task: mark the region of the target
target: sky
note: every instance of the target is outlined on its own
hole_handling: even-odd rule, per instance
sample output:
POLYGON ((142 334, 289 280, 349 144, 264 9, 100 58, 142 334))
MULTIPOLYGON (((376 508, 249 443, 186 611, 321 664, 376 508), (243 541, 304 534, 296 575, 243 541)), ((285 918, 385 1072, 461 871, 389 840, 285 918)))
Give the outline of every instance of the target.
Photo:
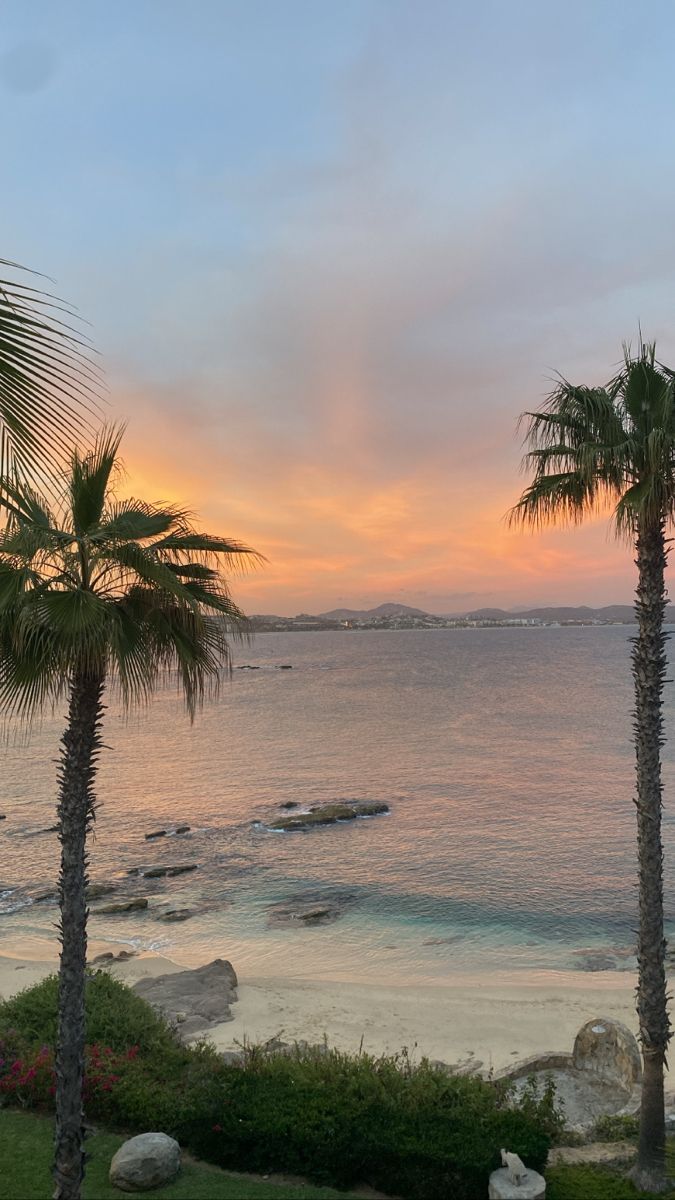
POLYGON ((618 0, 473 0, 118 0, 114 5, 80 0, 4 0, 0 30, 0 96, 3 118, 0 255, 47 274, 56 293, 78 308, 106 371, 109 420, 125 420, 126 490, 145 499, 177 501, 196 512, 203 527, 245 541, 267 556, 266 566, 232 583, 234 595, 247 612, 291 614, 396 601, 447 614, 482 606, 630 603, 634 583, 632 554, 613 540, 602 518, 580 529, 524 533, 508 527, 504 517, 524 486, 517 417, 542 403, 558 370, 575 382, 600 383, 612 376, 625 339, 637 339, 639 323, 666 361, 675 361, 675 74, 672 69, 675 4, 618 0))

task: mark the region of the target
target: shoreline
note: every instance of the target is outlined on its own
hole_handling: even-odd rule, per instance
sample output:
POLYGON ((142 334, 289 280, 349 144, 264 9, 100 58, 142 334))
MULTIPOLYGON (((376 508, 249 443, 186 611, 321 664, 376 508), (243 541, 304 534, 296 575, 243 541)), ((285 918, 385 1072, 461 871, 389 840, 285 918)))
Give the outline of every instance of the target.
MULTIPOLYGON (((571 1051, 575 1034, 589 1019, 605 1017, 620 1020, 637 1033, 634 996, 635 978, 631 972, 609 972, 584 973, 545 973, 519 980, 517 973, 458 977, 452 983, 396 986, 259 975, 239 975, 238 1001, 232 1005, 233 1020, 216 1025, 204 1033, 219 1050, 237 1049, 244 1042, 256 1043, 277 1037, 287 1041, 327 1042, 338 1050, 357 1052, 360 1048, 373 1055, 400 1053, 405 1046, 415 1060, 424 1057, 482 1073, 500 1070, 534 1054, 571 1051)), ((57 968, 57 954, 44 955, 37 957, 0 955, 0 998, 4 999, 44 978, 57 968)), ((133 985, 138 979, 186 969, 186 965, 152 952, 145 952, 106 969, 121 981, 133 985)), ((90 946, 91 957, 116 945, 93 942, 90 946)))

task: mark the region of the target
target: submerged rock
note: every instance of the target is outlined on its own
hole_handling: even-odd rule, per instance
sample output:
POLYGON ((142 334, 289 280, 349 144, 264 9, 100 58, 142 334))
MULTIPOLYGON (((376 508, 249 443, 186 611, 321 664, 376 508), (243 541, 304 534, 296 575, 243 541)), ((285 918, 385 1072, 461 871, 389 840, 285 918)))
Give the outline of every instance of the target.
POLYGON ((115 891, 117 885, 113 883, 92 883, 87 886, 85 894, 87 901, 96 900, 115 891))
POLYGON ((190 909, 169 909, 158 915, 158 919, 168 922, 178 922, 186 920, 195 915, 195 911, 190 909))
POLYGON ((138 951, 134 950, 126 950, 122 949, 116 956, 113 952, 105 952, 98 955, 92 960, 92 965, 110 965, 117 962, 125 962, 137 955, 138 951))
POLYGON ((286 810, 290 810, 298 808, 299 806, 298 802, 291 801, 288 801, 280 803, 279 808, 286 810))
POLYGON ((197 869, 199 864, 181 864, 161 866, 146 868, 140 868, 138 872, 145 878, 149 879, 160 878, 165 876, 172 877, 191 872, 197 869))
POLYGON ((94 915, 106 915, 136 911, 147 909, 149 901, 145 898, 135 898, 125 901, 120 901, 105 905, 94 910, 94 915))
POLYGON ((267 907, 268 925, 275 927, 310 926, 325 925, 333 923, 340 919, 351 905, 356 902, 356 897, 352 892, 326 894, 316 893, 305 893, 288 898, 267 907))
POLYGON ((191 828, 189 824, 182 824, 177 826, 175 831, 176 835, 184 834, 185 833, 190 832, 191 828))
POLYGON ((145 840, 151 840, 167 836, 167 830, 163 829, 145 834, 145 840))
POLYGON ((133 990, 171 1021, 177 1021, 179 1013, 184 1017, 180 1024, 180 1037, 187 1037, 214 1024, 234 1019, 229 1005, 237 1000, 237 977, 232 964, 225 960, 218 959, 198 969, 176 972, 141 980, 135 986, 133 990))

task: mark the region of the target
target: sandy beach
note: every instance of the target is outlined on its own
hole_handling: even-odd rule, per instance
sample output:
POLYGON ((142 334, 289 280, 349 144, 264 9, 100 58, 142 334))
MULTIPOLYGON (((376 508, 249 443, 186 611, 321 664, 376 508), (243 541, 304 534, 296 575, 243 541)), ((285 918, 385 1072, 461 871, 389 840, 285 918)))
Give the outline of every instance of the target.
MULTIPOLYGON (((478 978, 461 977, 452 985, 391 987, 290 978, 240 977, 239 1000, 233 1006, 234 1020, 213 1027, 208 1034, 219 1049, 231 1049, 245 1041, 258 1042, 277 1036, 287 1041, 300 1040, 319 1042, 326 1036, 330 1045, 346 1050, 357 1050, 361 1044, 370 1053, 395 1052, 406 1046, 417 1057, 424 1056, 453 1064, 470 1065, 483 1071, 499 1070, 531 1054, 547 1051, 569 1051, 579 1027, 592 1018, 603 1016, 621 1020, 636 1032, 637 1026, 634 1005, 635 976, 627 972, 599 972, 590 977, 581 973, 553 974, 526 981, 510 976, 493 974, 478 978)), ((38 981, 56 968, 56 957, 37 958, 0 957, 0 996, 5 998, 38 981)), ((185 969, 181 964, 156 954, 143 954, 108 969, 129 985, 144 977, 185 969)))

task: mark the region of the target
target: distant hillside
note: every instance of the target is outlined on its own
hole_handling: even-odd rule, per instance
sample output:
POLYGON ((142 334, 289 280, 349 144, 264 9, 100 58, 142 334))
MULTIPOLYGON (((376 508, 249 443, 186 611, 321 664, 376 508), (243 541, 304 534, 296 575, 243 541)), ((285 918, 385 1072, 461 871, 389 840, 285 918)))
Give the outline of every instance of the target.
MULTIPOLYGON (((489 608, 476 610, 466 614, 468 619, 485 620, 506 620, 516 618, 530 618, 548 621, 614 621, 631 624, 636 622, 632 605, 612 605, 596 609, 587 606, 571 607, 543 607, 520 611, 509 611, 489 608)), ((675 623, 675 605, 669 605, 666 610, 665 620, 670 623, 675 623)))
POLYGON ((338 609, 318 614, 319 618, 327 620, 359 620, 382 617, 384 618, 400 616, 411 616, 423 617, 429 615, 422 610, 400 604, 390 603, 384 603, 370 610, 338 609))

